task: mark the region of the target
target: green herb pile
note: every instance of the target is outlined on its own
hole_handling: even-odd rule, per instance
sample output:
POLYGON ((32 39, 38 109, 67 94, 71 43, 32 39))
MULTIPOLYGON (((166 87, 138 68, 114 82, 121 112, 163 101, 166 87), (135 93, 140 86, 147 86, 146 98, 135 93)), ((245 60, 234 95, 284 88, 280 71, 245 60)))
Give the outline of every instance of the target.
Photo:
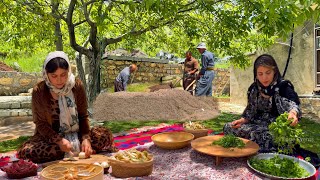
POLYGON ((301 178, 306 177, 310 175, 308 171, 301 167, 298 162, 294 162, 292 159, 284 158, 280 158, 279 156, 275 156, 275 157, 269 159, 265 159, 251 158, 249 161, 250 165, 257 170, 264 173, 275 176, 287 178, 301 178))
POLYGON ((295 126, 290 126, 290 125, 292 121, 288 120, 288 115, 287 111, 276 118, 276 121, 270 124, 269 126, 269 130, 271 134, 273 137, 274 142, 279 146, 278 151, 281 153, 289 154, 293 152, 294 145, 300 143, 300 139, 303 135, 303 132, 299 125, 299 124, 295 126))
POLYGON ((245 145, 243 141, 237 137, 233 135, 225 135, 225 136, 218 140, 213 142, 212 145, 219 145, 225 148, 237 147, 240 148, 244 147, 245 145))

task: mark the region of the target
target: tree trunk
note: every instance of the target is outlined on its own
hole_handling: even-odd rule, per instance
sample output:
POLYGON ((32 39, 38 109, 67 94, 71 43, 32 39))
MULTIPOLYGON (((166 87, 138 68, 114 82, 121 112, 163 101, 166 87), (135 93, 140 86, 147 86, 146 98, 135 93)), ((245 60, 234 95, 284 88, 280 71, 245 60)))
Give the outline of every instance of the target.
POLYGON ((86 82, 85 74, 84 69, 82 63, 82 56, 83 56, 82 54, 78 52, 77 56, 76 57, 76 62, 78 74, 80 78, 83 83, 85 90, 88 91, 88 88, 86 82))
POLYGON ((89 107, 91 107, 93 102, 100 91, 98 91, 99 86, 100 86, 99 82, 100 74, 101 55, 98 53, 95 55, 94 55, 92 59, 90 59, 89 73, 88 86, 87 92, 88 98, 89 107))
MULTIPOLYGON (((54 33, 55 35, 55 40, 56 50, 59 51, 63 51, 63 44, 61 28, 60 23, 60 19, 56 18, 55 19, 54 25, 55 27, 54 33)), ((55 1, 51 1, 52 5, 52 14, 56 14, 58 10, 59 4, 59 2, 55 1)))

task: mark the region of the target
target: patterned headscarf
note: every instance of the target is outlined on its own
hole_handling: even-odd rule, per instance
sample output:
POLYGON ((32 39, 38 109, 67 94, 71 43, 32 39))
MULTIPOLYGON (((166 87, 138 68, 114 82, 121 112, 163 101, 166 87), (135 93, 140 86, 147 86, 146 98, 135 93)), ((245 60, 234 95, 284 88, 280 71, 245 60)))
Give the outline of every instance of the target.
POLYGON ((254 65, 254 80, 260 92, 261 92, 266 95, 271 96, 275 93, 275 89, 276 89, 278 84, 282 81, 282 77, 276 62, 272 56, 267 54, 262 54, 264 55, 261 55, 255 60, 254 65), (268 87, 264 87, 259 81, 257 78, 257 68, 261 66, 270 67, 274 68, 273 69, 275 74, 273 80, 268 87))
POLYGON ((70 141, 73 147, 73 151, 78 152, 80 151, 80 143, 78 137, 79 124, 78 115, 76 109, 76 105, 74 97, 72 90, 75 84, 75 77, 72 73, 71 68, 68 57, 64 52, 60 51, 56 51, 48 54, 44 63, 42 72, 44 81, 45 80, 46 84, 52 92, 58 94, 58 101, 60 113, 59 117, 60 121, 60 126, 59 133, 63 135, 66 139, 70 141), (63 88, 59 89, 53 86, 50 81, 47 74, 46 69, 47 63, 56 58, 61 58, 67 61, 69 66, 68 71, 68 79, 66 83, 63 88))

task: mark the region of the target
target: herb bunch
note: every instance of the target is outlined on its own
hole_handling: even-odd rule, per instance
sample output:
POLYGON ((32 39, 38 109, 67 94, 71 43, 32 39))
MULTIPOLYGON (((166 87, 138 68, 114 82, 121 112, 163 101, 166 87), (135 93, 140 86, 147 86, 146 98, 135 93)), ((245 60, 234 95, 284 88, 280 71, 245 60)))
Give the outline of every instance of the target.
POLYGON ((233 135, 226 135, 224 136, 220 139, 216 141, 212 142, 212 145, 219 145, 225 148, 227 148, 236 147, 241 148, 245 146, 245 144, 242 140, 237 137, 233 135))
POLYGON ((294 160, 286 158, 280 158, 279 156, 275 156, 275 157, 268 159, 259 159, 255 157, 250 159, 249 162, 251 166, 257 170, 267 174, 280 177, 291 178, 301 178, 309 176, 309 172, 300 166, 298 162, 294 162, 294 160))
POLYGON ((287 111, 276 118, 276 121, 270 124, 269 127, 269 131, 273 137, 273 139, 276 145, 278 145, 278 150, 280 153, 289 154, 293 152, 293 149, 295 145, 300 143, 303 132, 299 124, 295 126, 290 126, 292 120, 288 119, 288 115, 287 111))

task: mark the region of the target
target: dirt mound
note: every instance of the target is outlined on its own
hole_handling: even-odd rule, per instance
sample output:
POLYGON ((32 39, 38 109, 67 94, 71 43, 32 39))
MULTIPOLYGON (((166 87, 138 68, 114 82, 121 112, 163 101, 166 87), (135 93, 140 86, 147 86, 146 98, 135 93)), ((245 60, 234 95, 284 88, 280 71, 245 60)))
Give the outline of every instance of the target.
POLYGON ((14 69, 7 65, 3 62, 0 61, 0 71, 16 71, 14 69))
POLYGON ((161 89, 169 89, 173 88, 173 84, 172 83, 169 83, 165 84, 156 85, 149 87, 151 93, 152 92, 157 91, 161 89))
POLYGON ((161 89, 158 91, 146 93, 138 92, 127 92, 107 93, 103 93, 99 95, 94 103, 93 110, 94 111, 93 116, 95 120, 99 121, 124 120, 128 121, 129 120, 205 120, 213 118, 219 114, 216 108, 217 106, 212 97, 199 97, 191 96, 189 92, 175 89, 161 89))

